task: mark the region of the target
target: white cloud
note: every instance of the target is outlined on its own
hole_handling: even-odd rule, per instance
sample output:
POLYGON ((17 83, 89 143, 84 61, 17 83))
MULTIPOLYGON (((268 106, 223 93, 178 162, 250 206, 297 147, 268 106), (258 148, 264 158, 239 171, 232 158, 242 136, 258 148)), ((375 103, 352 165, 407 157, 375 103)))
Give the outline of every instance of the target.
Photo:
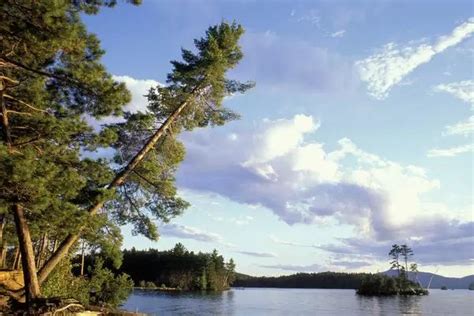
POLYGON ((456 124, 447 126, 445 134, 448 135, 458 135, 469 136, 473 134, 474 132, 474 116, 470 116, 466 121, 462 121, 457 123, 456 124))
POLYGON ((340 30, 338 31, 337 31, 331 34, 330 36, 333 38, 340 38, 344 36, 346 32, 346 30, 340 30))
MULTIPOLYGON (((374 251, 386 256, 387 246, 391 241, 418 242, 417 248, 435 243, 464 238, 472 235, 472 211, 461 213, 433 198, 440 185, 439 181, 431 177, 428 171, 418 166, 396 162, 363 150, 348 138, 340 139, 334 150, 328 151, 324 145, 316 141, 318 121, 310 116, 298 115, 290 119, 267 120, 255 125, 255 129, 234 127, 232 131, 240 136, 235 140, 229 139, 228 134, 204 129, 185 134, 183 140, 187 149, 187 157, 178 172, 177 180, 180 187, 197 191, 219 194, 236 202, 262 206, 270 210, 281 220, 290 225, 299 224, 321 225, 325 223, 340 223, 352 226, 362 242, 350 245, 356 254, 372 242, 375 248, 368 248, 367 252, 374 251), (271 175, 260 171, 271 170, 271 175), (281 143, 273 145, 277 139, 281 143)), ((321 246, 297 241, 283 240, 270 236, 272 241, 282 245, 328 249, 321 246)), ((465 248, 465 243, 450 243, 455 247, 465 248)), ((459 255, 451 261, 459 260, 459 255)))
POLYGON ((263 258, 268 258, 275 257, 277 256, 273 253, 266 252, 262 252, 244 251, 235 251, 238 253, 243 254, 249 256, 263 258))
POLYGON ((218 193, 237 202, 263 206, 271 210, 282 220, 290 225, 295 223, 316 224, 330 220, 352 225, 363 235, 386 239, 402 234, 421 236, 414 224, 431 216, 445 216, 450 210, 435 212, 424 196, 441 187, 438 180, 430 178, 426 170, 417 166, 402 164, 365 151, 346 138, 340 140, 335 150, 327 151, 324 145, 313 140, 318 121, 309 116, 298 115, 290 119, 266 120, 253 130, 247 129, 235 131, 240 137, 236 140, 230 140, 224 135, 220 137, 209 130, 202 130, 185 135, 184 139, 188 155, 178 174, 178 184, 189 189, 218 193))
POLYGON ((176 237, 177 238, 191 239, 204 242, 213 242, 222 243, 222 237, 217 234, 204 231, 197 228, 184 225, 174 224, 165 224, 160 227, 159 232, 164 236, 176 237))
POLYGON ((297 19, 297 22, 303 22, 308 23, 312 25, 318 27, 316 28, 321 28, 321 18, 320 13, 316 10, 314 9, 312 9, 297 19))
POLYGON ((114 80, 125 83, 132 96, 132 100, 125 108, 125 110, 134 113, 140 111, 145 112, 148 104, 147 98, 145 96, 148 92, 150 88, 160 86, 162 85, 157 81, 149 79, 136 79, 129 76, 118 76, 116 75, 112 77, 114 80))
POLYGON ((319 272, 325 270, 325 268, 318 264, 306 265, 301 265, 281 264, 277 264, 273 265, 260 265, 260 267, 273 269, 277 269, 286 271, 303 272, 319 272))
POLYGON ((450 35, 442 36, 437 39, 435 43, 430 44, 426 43, 413 47, 413 46, 400 47, 394 43, 387 44, 379 51, 365 59, 356 62, 360 77, 362 81, 366 82, 369 94, 375 98, 380 100, 386 98, 392 87, 400 83, 404 77, 421 65, 427 63, 437 54, 441 53, 448 48, 458 44, 470 36, 474 33, 474 17, 468 20, 454 29, 450 35))
MULTIPOLYGON (((127 112, 135 113, 139 111, 144 112, 147 110, 148 101, 145 96, 148 92, 150 88, 162 85, 160 83, 154 80, 148 79, 136 79, 126 75, 120 76, 114 75, 113 78, 116 81, 125 83, 127 88, 131 94, 131 102, 122 109, 127 112)), ((89 117, 87 119, 91 125, 97 129, 100 129, 100 125, 120 122, 124 120, 123 117, 109 116, 110 117, 105 117, 99 120, 89 117)))
POLYGON ((437 85, 434 89, 439 92, 446 92, 463 101, 469 103, 474 107, 474 80, 467 80, 463 81, 446 84, 437 85))
POLYGON ((474 144, 471 143, 466 145, 460 146, 444 149, 433 149, 428 152, 427 156, 430 157, 452 157, 457 156, 461 154, 470 152, 474 151, 474 144))

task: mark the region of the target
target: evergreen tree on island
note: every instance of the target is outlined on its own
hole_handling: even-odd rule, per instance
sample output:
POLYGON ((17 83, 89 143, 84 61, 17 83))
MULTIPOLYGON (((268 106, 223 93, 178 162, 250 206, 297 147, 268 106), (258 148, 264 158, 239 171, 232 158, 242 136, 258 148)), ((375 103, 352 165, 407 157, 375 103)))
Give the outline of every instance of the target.
MULTIPOLYGON (((402 245, 394 244, 388 254, 391 259, 390 264, 392 269, 397 271, 397 277, 393 277, 382 274, 368 274, 363 280, 357 292, 360 295, 378 296, 395 295, 427 295, 428 291, 425 289, 417 282, 410 280, 408 270, 410 257, 411 258, 414 254, 413 250, 405 244, 402 245), (403 259, 403 263, 399 262, 403 259)), ((410 270, 414 273, 416 281, 416 274, 418 271, 418 265, 415 263, 410 263, 410 270)))

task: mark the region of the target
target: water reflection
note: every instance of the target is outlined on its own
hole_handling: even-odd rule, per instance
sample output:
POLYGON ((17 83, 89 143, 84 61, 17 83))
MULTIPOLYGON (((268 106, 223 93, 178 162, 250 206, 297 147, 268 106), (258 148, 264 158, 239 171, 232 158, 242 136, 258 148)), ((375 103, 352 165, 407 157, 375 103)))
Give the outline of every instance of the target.
POLYGON ((128 310, 146 313, 152 315, 244 315, 316 315, 320 316, 347 315, 362 316, 375 315, 471 315, 474 308, 474 292, 465 290, 451 291, 431 291, 429 296, 397 297, 363 297, 356 295, 353 290, 296 289, 246 289, 232 290, 221 293, 203 293, 199 292, 189 293, 181 293, 150 291, 135 291, 123 307, 128 310))
POLYGON ((422 315, 421 304, 421 299, 423 299, 419 296, 399 296, 398 299, 399 310, 401 314, 416 315, 422 315))

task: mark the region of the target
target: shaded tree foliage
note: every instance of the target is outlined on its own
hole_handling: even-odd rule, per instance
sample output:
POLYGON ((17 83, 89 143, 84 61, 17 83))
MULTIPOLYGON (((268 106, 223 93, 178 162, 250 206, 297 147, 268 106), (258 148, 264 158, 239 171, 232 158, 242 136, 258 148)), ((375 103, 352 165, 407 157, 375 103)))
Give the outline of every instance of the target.
POLYGON ((317 288, 340 289, 357 289, 360 285, 367 274, 363 273, 351 273, 329 272, 323 272, 319 273, 299 273, 287 276, 271 277, 254 277, 243 275, 237 275, 236 279, 232 286, 241 287, 264 287, 287 288, 317 288))
POLYGON ((228 289, 234 279, 235 265, 232 259, 225 264, 224 258, 215 250, 211 253, 195 253, 186 249, 182 244, 178 243, 172 250, 164 251, 159 251, 155 249, 143 250, 124 250, 123 255, 123 264, 120 270, 131 276, 136 286, 142 286, 149 287, 150 282, 159 287, 163 286, 185 290, 201 290, 220 291, 228 289))

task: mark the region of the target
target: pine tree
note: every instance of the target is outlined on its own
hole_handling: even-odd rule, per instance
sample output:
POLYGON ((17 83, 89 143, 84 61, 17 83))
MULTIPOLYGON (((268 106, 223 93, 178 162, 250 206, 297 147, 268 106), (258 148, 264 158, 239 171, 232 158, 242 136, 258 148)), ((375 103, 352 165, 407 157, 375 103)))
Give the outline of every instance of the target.
POLYGON ((400 254, 402 257, 404 261, 404 268, 403 270, 405 274, 408 273, 408 262, 410 257, 413 256, 414 253, 412 249, 405 244, 404 244, 400 246, 400 254))
MULTIPOLYGON (((115 139, 113 146, 118 152, 116 163, 121 163, 121 167, 108 185, 104 194, 97 197, 87 210, 88 215, 96 215, 105 205, 121 222, 134 222, 136 231, 143 233, 152 238, 158 238, 156 228, 145 211, 166 221, 182 212, 188 204, 176 196, 176 189, 174 185, 174 172, 184 155, 184 147, 176 140, 175 135, 184 129, 191 130, 196 127, 204 127, 210 125, 221 125, 230 120, 236 119, 238 115, 222 106, 224 97, 240 92, 244 92, 253 86, 253 83, 240 83, 226 78, 226 72, 237 65, 242 56, 238 41, 244 31, 240 25, 224 23, 209 28, 205 37, 195 41, 197 53, 186 50, 182 51, 183 62, 173 61, 174 70, 168 75, 167 86, 150 90, 148 111, 146 113, 126 114, 127 121, 104 129, 103 136, 107 139, 115 139)), ((69 234, 60 245, 58 249, 39 271, 38 276, 40 283, 44 280, 61 259, 67 254, 80 235, 81 226, 78 232, 69 234)))
POLYGON ((399 245, 398 244, 394 244, 393 246, 392 244, 392 249, 390 250, 389 255, 392 259, 391 263, 390 261, 391 267, 391 269, 396 269, 398 272, 398 276, 400 276, 400 265, 401 267, 399 260, 400 256, 400 252, 401 250, 399 245))
POLYGON ((120 114, 122 106, 131 99, 124 85, 115 82, 100 63, 100 58, 103 54, 96 36, 88 34, 80 19, 81 10, 96 11, 104 1, 57 1, 53 0, 27 1, 4 0, 0 5, 0 19, 2 23, 0 30, 0 101, 2 136, 0 147, 0 204, 2 209, 13 215, 19 242, 25 281, 26 297, 28 302, 40 296, 39 283, 36 276, 35 258, 31 236, 31 232, 49 229, 63 235, 83 220, 81 205, 75 201, 86 192, 96 191, 111 174, 109 165, 104 161, 94 161, 80 158, 80 148, 88 145, 94 137, 92 130, 83 119, 84 114, 99 118, 105 115, 120 114))
POLYGON ((0 103, 2 122, 2 139, 0 146, 0 212, 15 219, 25 278, 26 297, 29 302, 40 295, 39 286, 54 268, 70 251, 80 236, 99 229, 102 220, 113 220, 117 224, 132 223, 136 231, 156 240, 159 236, 151 218, 159 218, 166 222, 182 212, 189 204, 175 195, 174 172, 184 156, 184 148, 174 137, 181 131, 211 125, 220 125, 239 116, 222 106, 223 97, 249 89, 253 83, 244 84, 226 79, 226 72, 235 66, 242 57, 238 41, 244 30, 240 25, 225 23, 209 28, 205 37, 195 41, 196 53, 183 49, 183 62, 172 62, 174 68, 166 86, 152 89, 148 96, 150 104, 146 113, 125 114, 126 122, 105 127, 99 135, 90 127, 84 117, 91 116, 99 119, 107 115, 121 115, 123 106, 131 99, 124 85, 114 82, 99 60, 103 53, 96 37, 88 33, 80 19, 80 13, 96 14, 101 6, 114 6, 115 0, 37 1, 21 1, 5 0, 0 5, 0 103), (55 240, 63 240, 44 263, 37 275, 31 235, 38 237, 45 233, 55 240), (114 162, 121 167, 114 170, 108 160, 81 157, 81 150, 93 150, 98 147, 112 147, 118 152, 114 162))

